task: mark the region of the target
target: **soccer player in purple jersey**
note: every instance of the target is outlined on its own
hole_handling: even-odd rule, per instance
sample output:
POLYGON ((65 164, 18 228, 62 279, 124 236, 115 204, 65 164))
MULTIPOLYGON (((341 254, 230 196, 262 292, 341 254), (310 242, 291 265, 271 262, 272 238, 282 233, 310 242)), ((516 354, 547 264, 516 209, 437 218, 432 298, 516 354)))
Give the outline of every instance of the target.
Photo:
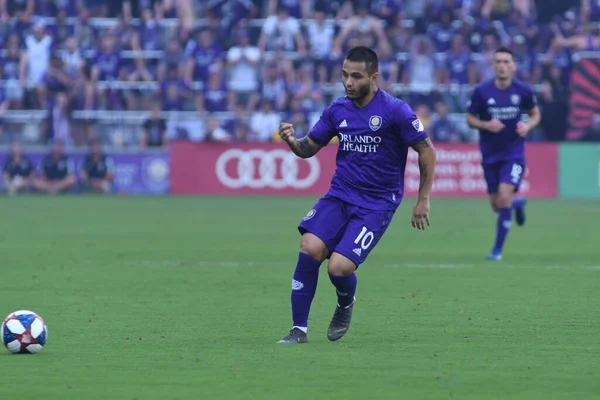
POLYGON ((328 339, 334 341, 343 337, 348 330, 354 305, 357 284, 356 269, 362 264, 386 231, 403 196, 405 166, 409 146, 417 151, 421 176, 418 201, 413 210, 412 225, 420 230, 429 225, 430 197, 435 165, 435 150, 421 122, 407 104, 377 87, 378 71, 378 58, 374 50, 360 46, 347 51, 342 69, 342 79, 347 95, 337 99, 324 111, 319 121, 305 137, 296 139, 293 124, 281 123, 278 134, 298 157, 311 158, 334 137, 339 137, 336 168, 329 191, 304 217, 298 228, 302 236, 301 248, 293 277, 291 295, 293 327, 289 334, 277 343, 303 343, 308 341, 307 332, 309 311, 316 290, 320 264, 329 258, 328 269, 329 277, 336 289, 338 303, 328 329, 328 339))
POLYGON ((525 196, 513 197, 519 188, 525 169, 525 139, 530 131, 539 124, 541 117, 534 93, 528 85, 513 78, 516 70, 513 54, 508 48, 500 48, 495 51, 493 65, 495 78, 480 84, 475 88, 468 108, 467 119, 468 125, 480 131, 480 148, 482 156, 482 163, 491 205, 498 216, 496 228, 496 239, 491 253, 487 256, 487 260, 501 260, 504 243, 511 225, 513 208, 517 224, 521 227, 525 222, 525 206, 526 200, 525 196), (530 116, 527 122, 521 121, 522 112, 530 116))

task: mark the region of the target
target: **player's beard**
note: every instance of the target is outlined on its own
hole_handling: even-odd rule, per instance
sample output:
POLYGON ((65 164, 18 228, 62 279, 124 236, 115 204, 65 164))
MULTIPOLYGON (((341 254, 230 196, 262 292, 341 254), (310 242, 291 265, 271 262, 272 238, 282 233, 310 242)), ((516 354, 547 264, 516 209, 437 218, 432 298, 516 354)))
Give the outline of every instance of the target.
POLYGON ((353 100, 354 101, 359 101, 365 98, 369 93, 370 89, 370 85, 365 86, 361 87, 356 87, 352 89, 352 93, 349 92, 347 88, 346 89, 346 93, 349 99, 353 100))

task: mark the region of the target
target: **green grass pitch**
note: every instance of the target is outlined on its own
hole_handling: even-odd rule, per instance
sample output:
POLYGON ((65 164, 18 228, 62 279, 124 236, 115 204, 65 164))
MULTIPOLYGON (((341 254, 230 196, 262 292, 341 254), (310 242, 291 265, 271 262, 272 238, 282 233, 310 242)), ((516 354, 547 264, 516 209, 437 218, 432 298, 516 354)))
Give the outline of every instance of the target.
POLYGON ((600 229, 600 203, 531 200, 528 206, 528 224, 522 228, 513 225, 502 262, 483 262, 493 240, 495 218, 485 200, 432 200, 432 227, 424 233, 410 227, 410 213, 415 200, 406 198, 382 241, 359 271, 358 297, 350 333, 337 343, 327 342, 326 330, 335 305, 334 291, 323 268, 310 319, 309 345, 285 346, 274 344, 290 330, 290 287, 300 239, 295 226, 314 203, 314 198, 167 198, 26 197, 0 199, 0 313, 2 317, 18 309, 35 309, 48 323, 49 340, 40 355, 15 356, 0 348, 0 399, 141 399, 363 399, 522 399, 600 399, 600 229))

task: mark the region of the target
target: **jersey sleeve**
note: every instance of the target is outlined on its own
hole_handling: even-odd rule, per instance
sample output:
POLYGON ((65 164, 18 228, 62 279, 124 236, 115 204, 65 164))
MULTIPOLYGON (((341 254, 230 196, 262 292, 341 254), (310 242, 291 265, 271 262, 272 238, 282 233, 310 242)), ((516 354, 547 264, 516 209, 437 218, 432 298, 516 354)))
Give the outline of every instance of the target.
POLYGON ((327 108, 326 108, 320 118, 308 134, 308 137, 318 144, 322 146, 326 146, 337 134, 337 130, 334 123, 332 119, 332 114, 331 105, 327 108))
POLYGON ((535 94, 531 88, 530 87, 526 87, 523 97, 522 108, 527 111, 531 110, 537 106, 537 100, 535 94))
POLYGON ((481 108, 482 102, 480 91, 479 88, 476 87, 467 105, 467 112, 470 114, 478 116, 481 108))
POLYGON ((420 142, 428 137, 428 135, 423 124, 408 104, 403 104, 399 113, 397 114, 399 119, 397 122, 402 139, 407 146, 412 146, 420 142))

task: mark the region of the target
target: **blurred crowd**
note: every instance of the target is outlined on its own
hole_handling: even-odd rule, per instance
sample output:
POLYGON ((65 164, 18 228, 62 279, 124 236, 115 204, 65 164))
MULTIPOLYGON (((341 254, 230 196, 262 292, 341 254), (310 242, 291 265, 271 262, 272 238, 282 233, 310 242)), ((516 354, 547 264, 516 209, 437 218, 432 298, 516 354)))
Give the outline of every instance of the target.
MULTIPOLYGON (((500 44, 513 49, 518 66, 518 78, 536 87, 544 116, 541 128, 533 136, 533 140, 562 140, 566 129, 571 55, 580 50, 600 50, 596 21, 600 20, 600 2, 595 0, 148 0, 0 0, 1 81, 0 114, 9 109, 41 109, 49 111, 42 140, 59 139, 68 144, 73 142, 72 115, 76 110, 149 111, 151 116, 143 124, 143 135, 134 145, 163 146, 170 137, 219 141, 271 141, 281 119, 294 122, 298 136, 306 134, 314 120, 333 98, 343 94, 340 82, 342 57, 350 46, 365 45, 376 49, 380 58, 380 86, 409 102, 437 141, 462 142, 472 140, 456 113, 463 113, 473 85, 492 76, 492 54, 500 44), (168 136, 164 112, 189 111, 200 114, 191 130, 176 130, 174 136, 168 136)), ((86 142, 94 139, 93 120, 84 136, 86 142)))

